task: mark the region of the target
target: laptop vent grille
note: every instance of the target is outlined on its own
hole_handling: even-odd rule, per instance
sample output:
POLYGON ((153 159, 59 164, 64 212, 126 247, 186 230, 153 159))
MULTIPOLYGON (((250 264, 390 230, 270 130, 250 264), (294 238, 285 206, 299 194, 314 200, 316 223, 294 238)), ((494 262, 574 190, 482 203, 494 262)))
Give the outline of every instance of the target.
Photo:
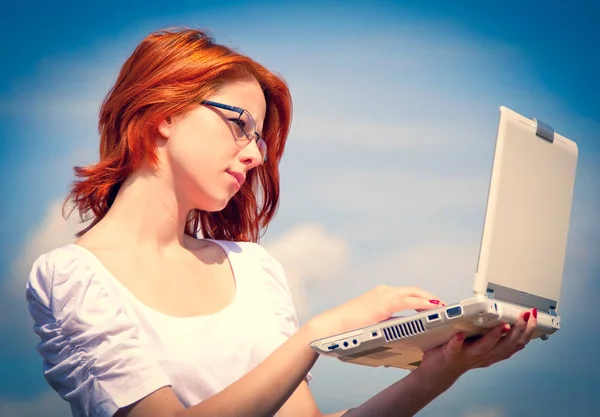
POLYGON ((415 320, 409 322, 398 325, 390 326, 383 329, 384 335, 388 342, 397 340, 418 334, 424 333, 425 329, 421 320, 415 320))

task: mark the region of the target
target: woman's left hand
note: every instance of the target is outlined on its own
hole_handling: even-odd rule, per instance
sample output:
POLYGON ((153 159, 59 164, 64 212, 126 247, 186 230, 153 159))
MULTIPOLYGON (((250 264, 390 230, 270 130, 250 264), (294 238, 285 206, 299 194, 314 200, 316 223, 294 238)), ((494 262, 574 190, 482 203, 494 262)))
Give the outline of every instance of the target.
POLYGON ((426 374, 435 379, 440 379, 440 383, 445 380, 454 380, 471 369, 483 368, 511 357, 517 352, 523 349, 529 342, 537 324, 537 312, 535 308, 533 310, 522 313, 519 319, 512 328, 507 324, 498 325, 476 341, 465 341, 464 334, 457 334, 445 344, 424 354, 421 364, 418 369, 419 373, 426 374))

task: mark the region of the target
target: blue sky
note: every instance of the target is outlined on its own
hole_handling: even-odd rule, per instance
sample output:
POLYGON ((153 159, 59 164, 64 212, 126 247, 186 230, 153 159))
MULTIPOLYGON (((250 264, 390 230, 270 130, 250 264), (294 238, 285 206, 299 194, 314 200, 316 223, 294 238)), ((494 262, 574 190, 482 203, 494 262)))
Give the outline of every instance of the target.
MULTIPOLYGON (((600 297, 600 227, 597 214, 600 207, 600 81, 600 65, 593 54, 600 42, 600 6, 587 2, 506 2, 500 3, 467 1, 389 2, 321 2, 290 6, 263 3, 179 1, 176 7, 165 2, 103 2, 93 6, 67 1, 60 6, 42 2, 34 7, 12 4, 1 25, 8 65, 0 66, 0 186, 3 190, 0 259, 2 328, 7 337, 0 360, 0 415, 35 415, 35 409, 63 410, 43 381, 22 295, 27 269, 36 254, 67 242, 74 225, 61 223, 53 207, 64 197, 74 164, 96 160, 96 111, 124 59, 148 31, 180 24, 213 29, 218 40, 237 47, 282 74, 290 84, 295 102, 294 121, 287 153, 282 164, 282 207, 264 242, 286 265, 302 321, 382 282, 398 285, 419 285, 447 299, 469 296, 481 232, 499 105, 548 122, 579 145, 580 155, 562 301, 563 329, 547 343, 534 343, 511 362, 470 374, 420 414, 434 416, 443 409, 451 416, 526 416, 531 403, 539 407, 536 412, 548 416, 590 412, 599 389, 596 351, 600 336, 585 309, 600 297), (552 380, 561 391, 547 388, 552 380)), ((356 367, 321 358, 314 369, 313 391, 324 412, 354 406, 404 375, 400 372, 356 367)))

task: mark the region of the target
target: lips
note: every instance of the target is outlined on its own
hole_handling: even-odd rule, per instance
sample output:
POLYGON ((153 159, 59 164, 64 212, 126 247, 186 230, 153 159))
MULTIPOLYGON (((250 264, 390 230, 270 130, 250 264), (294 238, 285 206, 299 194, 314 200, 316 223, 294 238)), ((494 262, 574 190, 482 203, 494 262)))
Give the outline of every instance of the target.
POLYGON ((241 187, 245 181, 245 175, 240 173, 233 172, 227 171, 227 173, 234 177, 238 183, 239 187, 241 187))

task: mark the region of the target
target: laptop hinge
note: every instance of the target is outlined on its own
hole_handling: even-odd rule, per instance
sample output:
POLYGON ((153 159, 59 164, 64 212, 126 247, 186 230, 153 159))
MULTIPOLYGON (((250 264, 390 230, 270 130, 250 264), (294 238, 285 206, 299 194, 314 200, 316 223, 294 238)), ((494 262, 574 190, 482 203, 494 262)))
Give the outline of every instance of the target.
POLYGON ((486 291, 487 298, 497 300, 504 301, 513 304, 529 308, 535 308, 541 312, 545 312, 553 316, 557 316, 556 305, 557 307, 557 301, 531 294, 511 288, 489 282, 486 291))
POLYGON ((536 135, 550 142, 554 142, 554 132, 553 128, 549 125, 535 118, 531 119, 536 122, 536 135))

